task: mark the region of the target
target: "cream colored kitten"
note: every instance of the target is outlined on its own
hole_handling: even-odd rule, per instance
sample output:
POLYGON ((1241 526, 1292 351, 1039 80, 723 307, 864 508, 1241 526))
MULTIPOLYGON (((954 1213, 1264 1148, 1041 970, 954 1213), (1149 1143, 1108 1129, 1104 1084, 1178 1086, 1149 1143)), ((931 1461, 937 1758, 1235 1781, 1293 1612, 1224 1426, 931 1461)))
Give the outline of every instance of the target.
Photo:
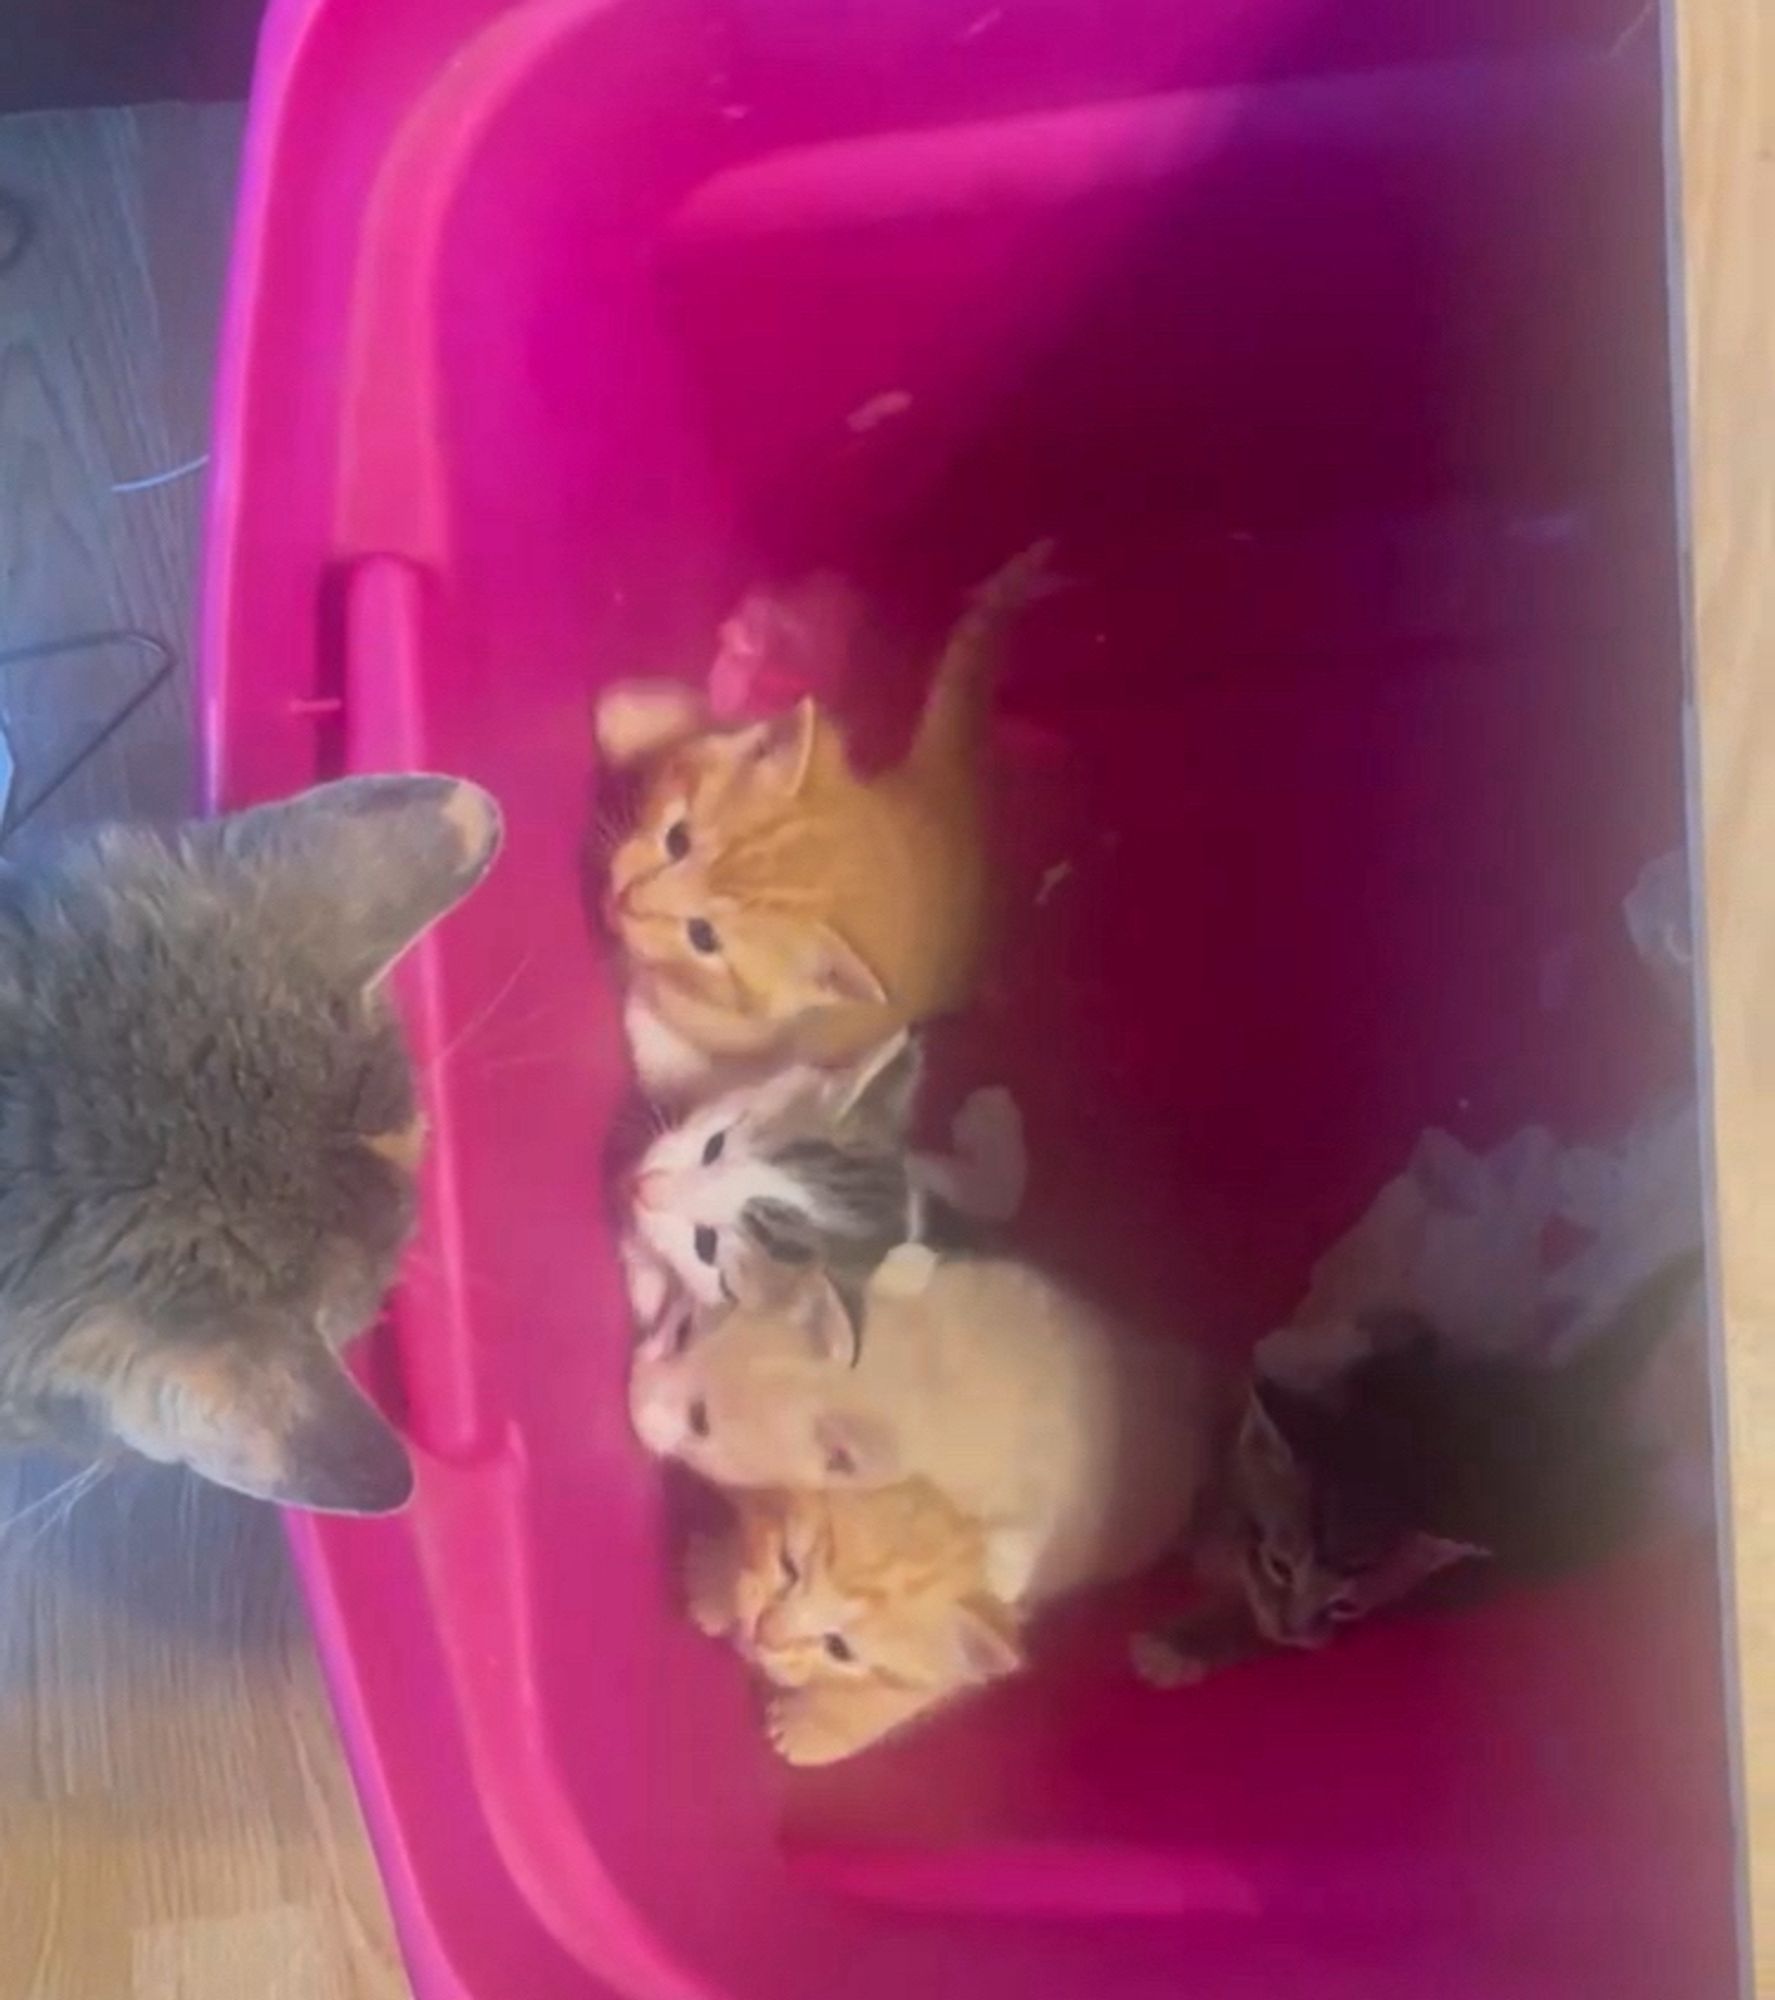
POLYGON ((1135 1336, 1033 1268, 1001 1259, 939 1261, 914 1284, 874 1282, 868 1290, 860 1351, 839 1295, 823 1272, 807 1273, 779 1307, 695 1313, 640 1346, 631 1371, 631 1417, 640 1440, 657 1455, 675 1457, 714 1482, 731 1487, 878 1486, 922 1475, 988 1531, 987 1588, 999 1601, 1024 1608, 1083 1585, 1131 1575, 1148 1566, 1183 1536, 1212 1465, 1229 1398, 1218 1369, 1192 1344, 1135 1336))

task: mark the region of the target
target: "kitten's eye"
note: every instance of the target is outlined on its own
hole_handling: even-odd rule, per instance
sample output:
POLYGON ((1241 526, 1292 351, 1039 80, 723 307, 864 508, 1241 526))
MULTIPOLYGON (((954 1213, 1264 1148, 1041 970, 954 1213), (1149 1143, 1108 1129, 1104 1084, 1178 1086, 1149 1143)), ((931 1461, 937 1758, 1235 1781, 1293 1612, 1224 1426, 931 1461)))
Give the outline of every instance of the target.
POLYGON ((719 939, 713 926, 706 919, 698 917, 688 920, 686 927, 687 938, 693 950, 704 955, 713 955, 719 948, 719 939))
POLYGON ((714 1227, 707 1225, 698 1225, 695 1230, 693 1242, 696 1256, 705 1265, 714 1266, 718 1251, 718 1232, 714 1227))
POLYGON ((689 852, 691 843, 688 825, 684 818, 673 822, 666 830, 663 843, 668 858, 674 862, 682 860, 689 852))
POLYGON ((841 1634, 830 1632, 823 1637, 823 1648, 828 1657, 838 1663, 852 1663, 856 1656, 848 1641, 841 1634))
POLYGON ((718 1131, 709 1138, 702 1151, 701 1159, 703 1166, 711 1166, 721 1158, 724 1150, 726 1135, 725 1131, 718 1131))
POLYGON ((1277 1588, 1285 1589, 1291 1586, 1293 1579, 1293 1566, 1284 1556, 1270 1545, 1264 1544, 1258 1550, 1258 1565, 1265 1579, 1277 1588))
POLYGON ((698 1439, 706 1439, 711 1431, 706 1400, 698 1396, 689 1404, 686 1411, 686 1424, 691 1435, 698 1439))
POLYGON ((1340 1624, 1355 1621, 1360 1615, 1360 1608, 1353 1600, 1345 1595, 1332 1600, 1326 1608, 1326 1614, 1331 1622, 1340 1624))

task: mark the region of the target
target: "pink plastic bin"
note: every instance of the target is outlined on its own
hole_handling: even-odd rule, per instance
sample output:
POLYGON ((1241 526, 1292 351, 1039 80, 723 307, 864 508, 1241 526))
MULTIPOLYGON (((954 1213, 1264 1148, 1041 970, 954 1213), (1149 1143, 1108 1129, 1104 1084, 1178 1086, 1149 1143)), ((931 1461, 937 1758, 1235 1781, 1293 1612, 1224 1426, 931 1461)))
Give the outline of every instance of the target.
POLYGON ((704 667, 718 619, 746 584, 835 564, 891 609, 914 656, 969 583, 1037 534, 1058 535, 1074 586, 1027 621, 1000 697, 1011 918, 994 991, 948 1039, 947 1082, 1010 1081, 1034 1143, 1031 1240, 1131 1312, 1248 1341, 1293 1302, 1309 1264, 1435 1121, 1485 1143, 1530 1117, 1606 1134, 1695 1063, 1627 944, 1618 904, 1642 863, 1684 834, 1683 700, 1657 14, 1621 0, 273 0, 256 81, 226 343, 207 586, 205 725, 212 799, 231 805, 339 771, 419 764, 473 774, 504 799, 511 842, 494 880, 421 952, 408 989, 436 1117, 427 1231, 367 1363, 420 1460, 419 1499, 397 1522, 292 1524, 317 1629, 416 1987, 475 2000, 951 2000, 1724 2000, 1738 1970, 1720 1588, 1711 1550, 1656 1547, 1576 1585, 1362 1631, 1318 1661, 1277 1661, 1170 1698, 1142 1691, 1092 1619, 1054 1634, 1044 1672, 846 1769, 791 1777, 769 1760, 739 1668, 675 1613, 662 1482, 627 1438, 621 1391, 627 1336, 600 1168, 626 1086, 609 979, 582 912, 579 849, 595 809, 587 698, 604 677, 704 667))

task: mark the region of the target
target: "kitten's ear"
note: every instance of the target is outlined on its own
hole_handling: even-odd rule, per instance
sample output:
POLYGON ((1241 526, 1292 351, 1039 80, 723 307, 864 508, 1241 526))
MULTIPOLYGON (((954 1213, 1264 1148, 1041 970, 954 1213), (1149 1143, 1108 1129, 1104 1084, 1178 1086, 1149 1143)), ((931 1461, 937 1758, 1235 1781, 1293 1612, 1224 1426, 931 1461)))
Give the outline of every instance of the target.
POLYGON ((185 1465, 205 1479, 248 1495, 303 1509, 361 1515, 395 1512, 412 1496, 413 1473, 405 1447, 315 1334, 150 1351, 122 1377, 109 1399, 110 1426, 120 1441, 153 1460, 185 1465))
POLYGON ((848 1071, 835 1073, 836 1112, 840 1124, 881 1133, 893 1139, 902 1136, 910 1124, 912 1105, 922 1071, 922 1047, 909 1031, 901 1030, 848 1071))
POLYGON ((857 1482, 876 1485, 890 1483, 899 1472, 899 1455, 891 1427, 883 1420, 855 1412, 828 1411, 815 1421, 815 1436, 828 1477, 839 1483, 857 1482))
POLYGON ((969 1599, 955 1606, 951 1632, 955 1668, 964 1680, 983 1684, 1018 1672, 1025 1663, 1020 1646, 1002 1614, 988 1604, 969 1599))
POLYGON ((795 797, 803 787, 815 756, 820 721, 817 703, 806 695, 785 714, 756 725, 741 734, 740 749, 760 777, 786 797, 795 797))
POLYGON ((1248 1395, 1238 1431, 1236 1447, 1238 1458, 1251 1470, 1269 1475, 1292 1474, 1297 1463, 1294 1449, 1274 1417, 1263 1396, 1254 1387, 1248 1395))
POLYGON ((828 1271, 822 1267, 794 1274, 786 1302, 786 1312, 804 1336, 814 1360, 850 1366, 857 1356, 859 1336, 858 1324, 840 1288, 828 1271))
POLYGON ((305 944, 337 966, 346 984, 367 986, 382 976, 416 939, 482 881, 503 838, 500 809, 489 794, 472 783, 440 775, 351 778, 319 787, 291 799, 230 816, 214 830, 224 852, 260 878, 269 916, 290 929, 292 944, 305 944))
POLYGON ((849 1004, 885 1005, 889 997, 884 984, 862 955, 828 924, 812 925, 799 976, 799 996, 803 1007, 849 1004))
POLYGON ((614 769, 622 770, 652 759, 710 729, 708 699, 702 691, 682 682, 655 680, 620 683, 602 690, 594 707, 594 732, 600 756, 614 769))

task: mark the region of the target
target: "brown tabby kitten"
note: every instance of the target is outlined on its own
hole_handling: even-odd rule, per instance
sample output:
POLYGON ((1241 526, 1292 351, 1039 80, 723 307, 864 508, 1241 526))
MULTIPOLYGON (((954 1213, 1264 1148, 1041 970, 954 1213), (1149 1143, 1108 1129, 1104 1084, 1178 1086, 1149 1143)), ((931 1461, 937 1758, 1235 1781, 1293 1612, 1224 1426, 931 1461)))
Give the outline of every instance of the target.
POLYGON ((1395 1604, 1449 1565, 1480 1557, 1498 1578, 1545 1578, 1603 1558, 1624 1543, 1643 1516, 1649 1467, 1621 1407, 1652 1349, 1678 1321, 1700 1275, 1700 1255, 1675 1256, 1652 1273, 1582 1349, 1561 1363, 1460 1353, 1415 1314, 1382 1314, 1363 1325, 1361 1347, 1341 1370, 1311 1388, 1265 1376, 1261 1356, 1224 1480, 1221 1522, 1203 1566, 1221 1589, 1205 1610, 1134 1641, 1135 1668, 1155 1685, 1181 1684, 1267 1646, 1315 1647, 1342 1627, 1395 1604))
POLYGON ((479 788, 440 776, 357 778, 169 835, 133 828, 101 829, 28 866, 0 869, 0 1436, 102 1450, 118 1443, 250 1494, 312 1508, 374 1513, 402 1505, 412 1485, 405 1449, 340 1367, 336 1352, 373 1319, 415 1217, 414 1178, 423 1132, 408 1055, 383 980, 397 956, 483 878, 500 842, 499 810, 479 788))

